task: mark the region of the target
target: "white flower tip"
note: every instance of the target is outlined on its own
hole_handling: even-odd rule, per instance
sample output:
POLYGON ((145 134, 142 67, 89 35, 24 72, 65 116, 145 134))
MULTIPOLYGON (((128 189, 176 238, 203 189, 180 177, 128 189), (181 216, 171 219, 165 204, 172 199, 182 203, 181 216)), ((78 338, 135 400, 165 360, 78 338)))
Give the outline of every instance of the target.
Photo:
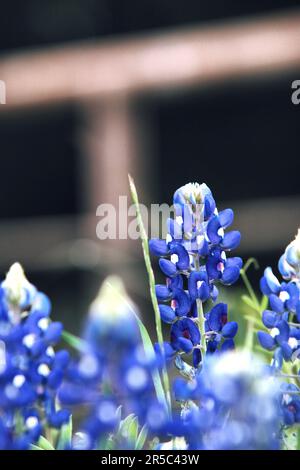
POLYGON ((123 319, 136 312, 136 308, 127 293, 123 281, 117 276, 109 276, 103 282, 96 298, 91 304, 89 314, 93 317, 104 317, 112 322, 123 319))
POLYGON ((7 291, 8 298, 11 303, 15 303, 17 304, 21 301, 23 293, 23 289, 27 288, 31 290, 33 286, 29 282, 26 277, 23 269, 20 263, 15 262, 10 268, 6 275, 6 277, 1 286, 7 291))

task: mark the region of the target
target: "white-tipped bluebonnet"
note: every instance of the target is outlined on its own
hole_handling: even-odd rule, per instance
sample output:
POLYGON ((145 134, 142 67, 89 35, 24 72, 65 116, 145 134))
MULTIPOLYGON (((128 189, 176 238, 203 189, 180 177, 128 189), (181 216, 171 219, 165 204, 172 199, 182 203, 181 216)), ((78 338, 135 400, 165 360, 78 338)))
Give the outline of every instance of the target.
POLYGON ((290 243, 281 257, 279 263, 279 269, 285 281, 280 282, 270 267, 266 268, 260 283, 263 294, 267 296, 269 301, 269 309, 265 310, 262 315, 262 320, 264 325, 268 331, 258 331, 258 339, 262 347, 270 351, 274 350, 273 366, 277 368, 282 368, 282 360, 294 362, 300 355, 300 276, 298 262, 300 237, 298 232, 296 239, 290 243))
POLYGON ((61 322, 51 322, 49 315, 51 308, 50 301, 44 294, 40 292, 26 279, 22 267, 16 262, 10 269, 0 288, 0 340, 2 353, 0 371, 0 406, 2 423, 9 432, 10 440, 3 444, 3 448, 23 448, 36 441, 43 429, 45 423, 53 427, 59 427, 69 419, 69 413, 65 410, 56 410, 56 393, 63 380, 64 371, 69 359, 68 353, 62 350, 57 355, 53 348, 61 338, 62 326, 61 322), (18 427, 16 421, 18 415, 18 427))
MULTIPOLYGON (((159 266, 162 272, 166 277, 166 283, 157 285, 156 291, 161 317, 164 322, 172 325, 170 344, 175 351, 189 353, 193 353, 193 366, 198 367, 202 356, 201 350, 199 329, 197 307, 198 302, 204 303, 210 299, 214 302, 218 299, 218 291, 217 284, 230 285, 237 281, 242 267, 242 261, 239 257, 228 258, 226 253, 237 247, 240 241, 240 233, 237 231, 225 232, 232 223, 234 217, 232 209, 227 209, 219 213, 211 191, 205 184, 190 183, 176 190, 173 198, 175 218, 167 220, 168 234, 166 240, 153 239, 148 243, 152 254, 159 256, 159 266)), ((213 328, 208 323, 209 314, 204 317, 205 325, 203 333, 209 351, 213 352, 223 345, 223 338, 228 340, 224 344, 224 349, 233 347, 233 339, 237 330, 237 323, 231 323, 213 328)))
POLYGON ((136 317, 138 314, 135 306, 127 294, 123 284, 118 277, 109 277, 104 282, 95 301, 91 305, 84 332, 84 342, 79 359, 71 364, 68 370, 67 379, 59 392, 59 398, 62 403, 68 405, 78 405, 85 404, 88 408, 88 416, 81 425, 80 431, 85 438, 80 440, 80 448, 92 449, 100 445, 100 441, 116 430, 118 422, 117 411, 121 405, 125 414, 133 413, 144 423, 150 399, 152 403, 154 389, 152 376, 153 368, 157 366, 155 355, 151 356, 146 356, 141 340, 136 317))
POLYGON ((279 271, 281 272, 283 278, 287 280, 294 280, 299 281, 300 277, 300 228, 295 238, 286 248, 284 253, 281 257, 278 264, 279 271))

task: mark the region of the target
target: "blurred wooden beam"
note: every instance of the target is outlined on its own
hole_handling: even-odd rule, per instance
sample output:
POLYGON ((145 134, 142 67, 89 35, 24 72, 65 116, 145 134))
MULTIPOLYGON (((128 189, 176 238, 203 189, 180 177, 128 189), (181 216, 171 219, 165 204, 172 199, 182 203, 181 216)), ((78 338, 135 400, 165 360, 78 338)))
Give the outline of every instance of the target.
POLYGON ((139 36, 106 41, 91 41, 62 45, 51 48, 11 54, 0 57, 0 78, 6 82, 7 92, 7 104, 0 107, 0 112, 6 112, 11 109, 97 97, 101 98, 121 94, 132 94, 192 87, 217 82, 221 82, 235 78, 258 76, 263 74, 289 71, 300 68, 300 9, 244 21, 237 21, 172 32, 139 36))
MULTIPOLYGON (((70 216, 46 217, 0 222, 0 270, 5 271, 13 261, 18 261, 24 264, 28 270, 61 270, 73 268, 90 269, 100 269, 115 266, 118 271, 124 266, 130 271, 128 267, 131 263, 136 264, 140 259, 141 249, 138 239, 125 245, 129 249, 125 250, 122 241, 112 246, 100 241, 96 238, 96 226, 97 220, 94 214, 78 217, 70 216)), ((219 208, 232 207, 235 212, 235 227, 242 232, 242 242, 239 250, 240 254, 263 253, 278 251, 283 251, 285 247, 294 237, 300 224, 300 197, 288 197, 284 198, 258 199, 221 204, 219 208)))

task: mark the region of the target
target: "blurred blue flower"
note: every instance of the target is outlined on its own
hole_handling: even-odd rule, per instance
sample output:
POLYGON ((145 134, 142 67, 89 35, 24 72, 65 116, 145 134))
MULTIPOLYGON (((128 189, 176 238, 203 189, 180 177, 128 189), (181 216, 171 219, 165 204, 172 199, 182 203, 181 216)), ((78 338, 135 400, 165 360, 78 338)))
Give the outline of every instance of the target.
POLYGON ((241 351, 236 352, 229 352, 220 356, 212 356, 204 363, 203 367, 194 380, 188 382, 181 378, 176 380, 174 384, 174 392, 176 399, 182 403, 182 416, 185 427, 183 436, 189 449, 232 450, 279 449, 280 419, 281 413, 278 400, 280 395, 279 388, 275 378, 266 374, 266 368, 253 357, 241 351))

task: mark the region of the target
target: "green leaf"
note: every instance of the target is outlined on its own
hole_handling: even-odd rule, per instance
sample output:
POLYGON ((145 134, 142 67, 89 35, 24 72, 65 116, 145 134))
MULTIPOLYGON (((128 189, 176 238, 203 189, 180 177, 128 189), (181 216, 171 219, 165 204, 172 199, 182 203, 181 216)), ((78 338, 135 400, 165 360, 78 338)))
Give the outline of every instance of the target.
MULTIPOLYGON (((151 339, 147 330, 140 318, 136 315, 137 322, 139 327, 146 356, 151 360, 155 357, 155 353, 151 339)), ((165 394, 160 375, 158 369, 155 367, 152 372, 152 377, 157 398, 160 403, 168 410, 168 403, 165 394)))
MULTIPOLYGON (((138 196, 134 182, 130 175, 128 175, 130 190, 133 202, 135 206, 137 214, 137 218, 142 244, 144 259, 149 281, 150 295, 153 307, 155 318, 156 331, 157 335, 158 343, 163 350, 163 337, 161 319, 158 303, 156 295, 155 284, 155 279, 150 257, 148 237, 144 226, 140 209, 138 196)), ((171 401, 170 386, 168 374, 167 369, 165 363, 162 368, 163 387, 165 394, 165 400, 167 405, 167 409, 170 413, 171 409, 171 401)))
POLYGON ((45 437, 42 436, 41 435, 37 444, 37 446, 43 450, 55 450, 55 448, 53 446, 45 437))
POLYGON ((129 426, 128 427, 128 439, 133 446, 136 442, 138 434, 138 420, 136 416, 131 422, 129 426))
POLYGON ((260 320, 256 318, 251 316, 252 315, 245 315, 244 317, 247 321, 252 322, 255 327, 256 325, 256 328, 261 329, 265 329, 265 328, 261 321, 260 320))
POLYGON ((269 300, 267 296, 263 295, 265 296, 262 296, 261 305, 261 309, 262 313, 266 308, 267 310, 269 300))
POLYGON ((68 449, 71 447, 72 439, 72 428, 73 430, 72 421, 72 416, 70 416, 69 422, 63 425, 61 428, 57 445, 57 450, 61 450, 68 449))
POLYGON ((251 298, 247 295, 242 295, 241 298, 244 303, 249 307, 254 310, 256 310, 257 306, 256 305, 251 298))
POLYGON ((80 352, 84 350, 86 345, 84 341, 80 338, 66 331, 63 331, 62 333, 62 337, 63 339, 68 345, 77 350, 80 352))
POLYGON ((30 450, 40 451, 45 450, 40 447, 36 445, 32 444, 31 444, 29 448, 29 450, 30 450))
POLYGON ((129 414, 125 419, 121 421, 119 428, 118 433, 119 434, 126 438, 127 438, 128 434, 128 430, 131 423, 135 418, 135 416, 132 412, 132 414, 129 414))
POLYGON ((146 425, 144 425, 141 430, 137 438, 135 446, 135 450, 142 450, 145 444, 147 438, 148 432, 146 425))
POLYGON ((297 427, 293 426, 293 427, 288 428, 283 431, 282 439, 283 445, 283 450, 299 450, 297 449, 298 439, 298 431, 297 427))

